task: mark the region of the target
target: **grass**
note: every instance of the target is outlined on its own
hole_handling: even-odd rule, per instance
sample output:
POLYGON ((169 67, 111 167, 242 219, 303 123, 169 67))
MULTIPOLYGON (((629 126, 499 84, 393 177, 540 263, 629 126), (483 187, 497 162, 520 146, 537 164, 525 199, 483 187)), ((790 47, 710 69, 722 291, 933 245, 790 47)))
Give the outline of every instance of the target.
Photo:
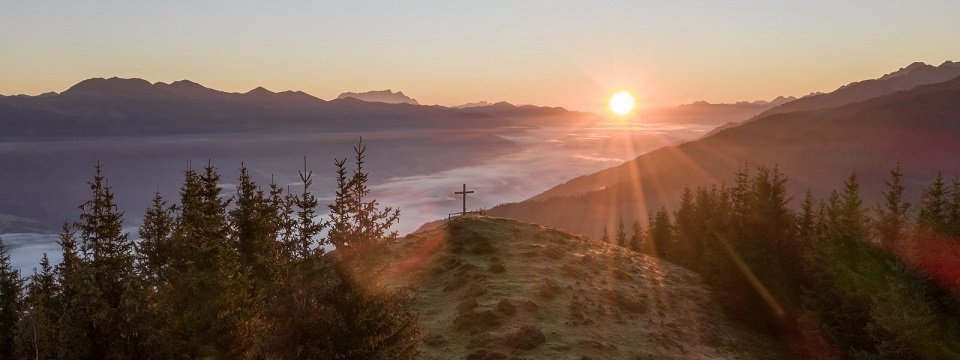
POLYGON ((507 219, 486 217, 468 217, 452 221, 439 228, 411 235, 391 244, 379 260, 382 283, 388 286, 409 286, 416 291, 415 309, 422 323, 424 359, 482 359, 533 358, 556 359, 689 359, 783 358, 774 341, 732 325, 710 301, 710 292, 693 272, 654 258, 601 242, 543 227, 507 219))

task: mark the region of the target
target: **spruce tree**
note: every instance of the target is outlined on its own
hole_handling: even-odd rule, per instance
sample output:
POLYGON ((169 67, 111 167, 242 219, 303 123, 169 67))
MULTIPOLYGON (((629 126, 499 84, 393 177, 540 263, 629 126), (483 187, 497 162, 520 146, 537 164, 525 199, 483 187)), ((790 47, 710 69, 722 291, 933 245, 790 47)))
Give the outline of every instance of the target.
POLYGON ((908 220, 907 215, 910 205, 904 199, 904 187, 902 183, 902 179, 903 175, 900 171, 899 164, 895 169, 890 172, 890 178, 886 183, 887 188, 882 194, 884 200, 882 204, 876 206, 875 211, 877 218, 875 223, 875 227, 881 246, 888 249, 894 249, 898 242, 902 240, 908 220))
POLYGON ((155 287, 159 286, 166 267, 171 256, 169 246, 170 238, 174 224, 173 210, 168 206, 166 202, 157 191, 148 207, 141 225, 139 229, 140 241, 138 249, 138 267, 141 274, 151 286, 155 287))
POLYGON ((348 180, 346 165, 346 159, 334 161, 337 168, 337 189, 334 202, 329 205, 330 213, 328 223, 328 241, 339 249, 343 249, 354 246, 366 247, 381 239, 396 237, 396 232, 388 232, 390 227, 399 220, 399 210, 391 207, 380 208, 379 202, 375 199, 368 199, 370 191, 367 183, 369 174, 364 169, 366 147, 361 140, 354 148, 354 160, 355 168, 348 180))
POLYGON ((94 328, 95 308, 90 305, 99 295, 93 281, 92 270, 88 261, 83 255, 81 247, 70 224, 64 222, 58 241, 62 251, 62 260, 56 269, 59 275, 62 309, 56 350, 57 358, 64 359, 95 359, 104 357, 95 348, 98 341, 94 328))
POLYGON ((946 211, 948 206, 947 189, 943 179, 942 173, 938 172, 933 184, 922 192, 921 201, 917 222, 920 227, 926 230, 941 233, 945 230, 946 220, 946 211))
POLYGON ((85 251, 94 288, 95 294, 86 305, 94 309, 93 320, 92 348, 100 355, 107 358, 114 358, 144 350, 140 318, 143 314, 138 313, 142 294, 141 283, 136 275, 134 266, 135 254, 134 243, 122 229, 123 215, 115 205, 113 192, 102 173, 102 167, 97 163, 93 180, 89 182, 92 198, 81 206, 80 220, 76 225, 80 232, 80 240, 85 251))
POLYGON ((316 210, 319 205, 319 203, 315 196, 309 191, 312 184, 312 171, 307 170, 306 157, 304 157, 304 169, 299 173, 303 189, 301 194, 295 198, 294 203, 296 205, 297 211, 295 222, 295 240, 292 253, 301 258, 309 257, 315 251, 323 253, 326 241, 318 238, 322 231, 326 228, 328 223, 316 221, 316 210))
POLYGON ((358 145, 354 147, 355 157, 355 167, 350 183, 351 206, 353 210, 354 229, 352 242, 368 244, 386 237, 393 238, 397 236, 396 232, 388 233, 389 228, 395 223, 399 221, 399 209, 388 207, 381 209, 376 199, 367 199, 370 192, 367 182, 369 174, 364 170, 366 146, 362 143, 362 137, 358 145))
POLYGON ((352 215, 352 211, 350 192, 351 187, 347 175, 346 158, 342 159, 335 159, 334 163, 336 167, 336 179, 337 189, 335 193, 334 200, 328 207, 330 211, 328 223, 329 229, 327 237, 328 241, 337 248, 342 248, 349 246, 350 242, 353 237, 352 215))
POLYGON ((673 235, 673 227, 670 220, 668 212, 665 208, 661 208, 655 214, 650 222, 649 229, 650 244, 653 249, 649 249, 658 256, 662 256, 668 259, 674 259, 673 235))
POLYGON ((21 302, 22 280, 20 276, 19 270, 13 268, 11 263, 9 254, 3 241, 0 238, 0 358, 5 359, 10 359, 14 358, 15 348, 15 336, 21 309, 21 302))
POLYGON ((631 250, 641 252, 643 244, 642 245, 643 237, 643 230, 641 226, 639 221, 634 221, 632 227, 632 232, 629 241, 628 245, 631 250))
POLYGON ((271 222, 276 216, 272 211, 264 194, 254 182, 245 166, 241 165, 240 176, 234 197, 235 206, 229 213, 229 219, 232 231, 232 237, 238 253, 240 266, 250 274, 254 297, 260 298, 266 295, 262 292, 270 291, 277 277, 278 265, 278 258, 277 233, 271 222))
POLYGON ((815 227, 817 222, 812 195, 810 191, 807 191, 803 199, 800 204, 800 213, 797 218, 798 237, 805 242, 809 242, 815 235, 815 227))
POLYGON ((624 223, 621 216, 618 220, 617 227, 616 240, 616 244, 621 247, 627 247, 627 236, 624 223))
POLYGON ((241 274, 237 251, 230 241, 226 212, 229 201, 221 198, 220 177, 211 163, 202 172, 187 170, 181 192, 179 215, 170 240, 171 250, 169 283, 161 291, 159 308, 165 311, 165 348, 176 352, 165 356, 180 356, 192 358, 235 356, 245 350, 237 335, 238 326, 249 309, 247 305, 246 286, 241 274))
POLYGON ((59 336, 59 325, 62 308, 60 302, 59 287, 54 269, 50 264, 48 254, 44 253, 40 261, 40 272, 34 271, 29 280, 26 290, 18 334, 18 357, 23 358, 53 359, 57 358, 57 343, 59 336))

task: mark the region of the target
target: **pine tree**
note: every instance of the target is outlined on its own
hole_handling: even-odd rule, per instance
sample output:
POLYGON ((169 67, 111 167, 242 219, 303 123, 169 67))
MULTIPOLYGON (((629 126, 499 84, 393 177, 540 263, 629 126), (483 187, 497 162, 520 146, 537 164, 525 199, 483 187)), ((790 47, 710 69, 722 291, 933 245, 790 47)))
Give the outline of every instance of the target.
POLYGON ((95 335, 93 319, 96 315, 95 308, 89 305, 99 296, 93 282, 92 270, 89 263, 83 256, 83 252, 77 240, 70 224, 64 222, 58 241, 62 251, 62 260, 57 269, 59 275, 62 309, 57 340, 56 358, 65 359, 96 359, 102 357, 94 347, 98 340, 94 339, 95 335))
POLYGON ((329 229, 327 237, 327 241, 338 248, 348 247, 353 236, 353 226, 351 225, 352 215, 352 211, 350 193, 350 183, 347 177, 346 157, 343 159, 335 159, 337 188, 333 203, 327 205, 330 211, 328 223, 329 229))
POLYGON ((834 239, 844 241, 857 241, 864 242, 869 239, 868 223, 870 222, 859 193, 859 183, 856 174, 852 174, 844 184, 843 193, 831 201, 831 211, 833 214, 833 231, 834 239))
POLYGON ((642 245, 643 237, 643 230, 641 226, 639 221, 634 221, 632 228, 632 232, 629 241, 628 245, 630 249, 638 252, 642 250, 643 244, 642 245))
POLYGON ((378 201, 374 199, 366 200, 370 192, 367 183, 369 174, 364 171, 366 146, 362 142, 362 137, 360 141, 354 148, 355 154, 355 167, 350 183, 350 192, 355 230, 353 236, 352 242, 367 244, 388 237, 393 238, 397 236, 396 232, 387 233, 390 227, 399 220, 399 209, 388 207, 380 209, 378 201))
POLYGON ((0 358, 6 359, 10 359, 14 358, 15 346, 15 337, 21 306, 21 302, 22 280, 20 276, 19 270, 13 268, 11 263, 9 254, 3 241, 0 238, 0 358))
POLYGON ((947 190, 943 178, 942 173, 938 172, 933 184, 922 192, 920 208, 917 222, 920 227, 930 231, 941 233, 945 230, 947 203, 947 190))
POLYGON ((649 229, 650 244, 652 248, 651 251, 657 255, 670 259, 674 256, 673 236, 672 225, 666 208, 661 208, 655 214, 650 222, 649 229))
POLYGON ((602 231, 600 241, 601 241, 605 243, 610 243, 610 239, 609 237, 608 230, 607 226, 604 226, 602 231))
POLYGON ((159 308, 165 311, 165 348, 175 352, 165 356, 179 356, 192 358, 215 357, 230 357, 245 350, 236 333, 248 310, 247 288, 241 273, 237 251, 230 241, 226 212, 229 201, 221 198, 220 177, 211 163, 199 174, 192 169, 187 170, 181 191, 180 212, 170 240, 171 251, 169 283, 161 291, 159 308))
POLYGON ((627 237, 624 223, 622 217, 618 219, 617 227, 616 240, 616 244, 621 247, 627 247, 627 237))
POLYGON ((813 199, 810 191, 807 191, 803 199, 800 204, 800 213, 797 218, 798 235, 801 240, 808 243, 815 235, 817 219, 816 218, 816 214, 813 207, 814 207, 813 199))
POLYGON ((29 358, 50 359, 57 358, 57 343, 59 336, 59 327, 61 307, 58 286, 55 272, 45 252, 40 261, 40 273, 35 269, 26 288, 23 311, 18 332, 18 350, 20 358, 29 358))
POLYGON ((673 241, 674 249, 670 252, 673 260, 690 267, 694 267, 698 266, 698 258, 702 251, 698 246, 701 240, 698 235, 696 227, 694 196, 690 188, 685 188, 681 195, 679 208, 674 214, 674 236, 673 241))
POLYGON ((151 286, 155 287, 159 286, 164 272, 170 260, 170 237, 173 230, 174 223, 173 210, 167 206, 167 202, 156 192, 149 208, 148 207, 142 223, 139 229, 140 241, 138 251, 138 267, 141 274, 151 286))
POLYGON ((904 199, 904 187, 902 183, 902 179, 903 175, 898 164, 896 168, 890 172, 890 179, 886 182, 887 188, 883 193, 884 201, 882 205, 878 205, 875 209, 877 216, 875 226, 881 246, 888 249, 894 249, 897 244, 903 237, 908 220, 907 215, 910 205, 904 199))
POLYGON ((80 231, 80 239, 86 254, 95 294, 86 305, 94 309, 93 333, 91 337, 97 341, 91 345, 102 357, 112 358, 121 357, 126 354, 144 351, 140 318, 143 314, 138 313, 142 292, 141 285, 134 269, 135 254, 134 243, 122 229, 123 214, 117 210, 111 188, 102 173, 102 167, 97 164, 93 181, 89 182, 92 198, 82 205, 80 219, 76 226, 80 231))
POLYGON ((102 173, 102 166, 97 163, 93 181, 89 183, 93 198, 81 206, 80 222, 76 225, 80 232, 80 239, 90 258, 90 264, 93 271, 95 285, 100 292, 105 305, 112 309, 118 308, 123 294, 126 280, 133 277, 134 243, 122 229, 123 214, 118 211, 113 199, 113 194, 102 173))
POLYGON ((232 238, 238 253, 240 266, 250 275, 255 299, 265 296, 264 292, 270 291, 276 280, 278 268, 277 232, 273 226, 272 221, 277 215, 273 213, 263 192, 254 182, 245 166, 241 165, 239 181, 234 198, 235 207, 229 212, 229 220, 232 231, 232 238))
POLYGON ((318 222, 315 220, 317 207, 319 203, 315 196, 309 191, 312 184, 312 171, 308 171, 306 163, 306 157, 304 157, 304 169, 299 174, 303 186, 303 190, 300 196, 296 197, 294 203, 297 209, 295 224, 296 239, 293 253, 300 258, 310 257, 315 250, 321 254, 324 252, 323 246, 327 243, 322 239, 317 239, 318 237, 327 226, 327 222, 318 222))
POLYGON ((395 223, 399 221, 399 209, 388 207, 381 209, 376 199, 366 200, 370 192, 367 183, 369 174, 364 171, 365 155, 366 148, 362 140, 354 147, 356 168, 353 170, 351 178, 347 179, 346 159, 334 161, 337 168, 337 189, 334 202, 329 205, 330 212, 328 224, 328 241, 339 249, 355 246, 365 247, 381 239, 396 237, 396 232, 388 233, 389 228, 395 223))

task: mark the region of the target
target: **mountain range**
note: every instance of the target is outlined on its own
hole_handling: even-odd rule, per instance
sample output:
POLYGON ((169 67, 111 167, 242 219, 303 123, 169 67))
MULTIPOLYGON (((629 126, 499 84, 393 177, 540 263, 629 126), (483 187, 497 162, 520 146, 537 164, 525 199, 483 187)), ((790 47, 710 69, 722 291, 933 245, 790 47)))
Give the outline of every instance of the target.
POLYGON ((415 105, 421 105, 414 99, 406 95, 401 91, 393 92, 388 89, 386 90, 362 92, 360 93, 346 92, 339 95, 336 99, 343 99, 352 98, 369 102, 378 102, 396 104, 403 103, 415 105))
POLYGON ((960 65, 948 62, 938 67, 915 64, 877 79, 853 83, 829 93, 800 98, 773 108, 739 125, 727 128, 695 141, 659 149, 617 166, 570 180, 522 202, 498 206, 490 210, 490 214, 521 219, 593 236, 599 235, 605 226, 611 230, 618 218, 644 221, 649 214, 662 206, 674 210, 684 188, 732 185, 734 173, 741 169, 758 166, 775 167, 788 176, 788 190, 797 197, 809 190, 816 198, 824 198, 833 189, 839 188, 851 173, 858 174, 867 205, 877 201, 891 170, 899 165, 903 172, 908 199, 917 202, 921 188, 929 184, 939 170, 951 178, 960 174, 960 163, 956 162, 956 153, 960 148, 960 65))

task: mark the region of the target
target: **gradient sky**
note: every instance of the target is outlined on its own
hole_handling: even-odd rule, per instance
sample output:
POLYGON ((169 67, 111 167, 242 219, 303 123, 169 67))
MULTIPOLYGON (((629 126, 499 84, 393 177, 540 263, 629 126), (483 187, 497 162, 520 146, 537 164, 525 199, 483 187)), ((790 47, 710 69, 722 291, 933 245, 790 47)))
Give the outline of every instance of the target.
POLYGON ((960 1, 529 1, 329 1, 311 0, 245 1, 170 0, 153 1, 0 0, 0 95, 61 91, 88 77, 139 77, 153 82, 189 79, 220 90, 243 92, 261 85, 272 90, 302 90, 327 100, 345 91, 398 89, 426 104, 454 105, 481 100, 563 106, 584 110, 599 110, 609 92, 623 87, 637 93, 642 104, 671 104, 702 100, 717 102, 762 99, 830 90, 852 81, 875 77, 917 61, 939 64, 946 60, 960 60, 960 1))

